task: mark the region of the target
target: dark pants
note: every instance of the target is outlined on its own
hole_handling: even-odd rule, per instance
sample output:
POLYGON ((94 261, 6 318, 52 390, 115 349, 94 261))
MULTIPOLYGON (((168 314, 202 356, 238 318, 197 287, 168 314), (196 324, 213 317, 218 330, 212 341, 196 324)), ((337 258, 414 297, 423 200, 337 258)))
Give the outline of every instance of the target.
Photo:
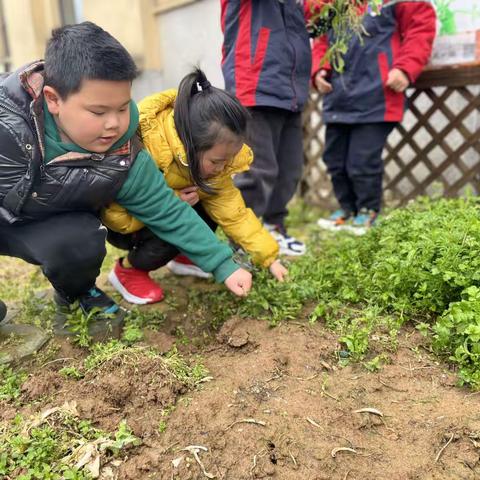
MULTIPOLYGON (((180 253, 177 247, 163 240, 155 235, 152 231, 145 227, 139 231, 129 234, 122 234, 108 229, 107 241, 118 248, 129 251, 127 258, 132 266, 140 270, 150 271, 158 269, 166 264, 180 253)), ((202 207, 200 201, 193 207, 198 214, 214 232, 218 225, 211 219, 202 207)))
POLYGON ((249 109, 252 116, 249 127, 247 143, 253 150, 254 158, 250 170, 235 177, 235 184, 241 191, 246 205, 254 211, 256 215, 263 218, 265 222, 273 224, 282 224, 288 212, 287 205, 293 196, 302 174, 303 160, 303 146, 301 113, 270 107, 254 107, 249 109))
POLYGON ((65 298, 71 302, 94 286, 106 253, 105 243, 106 231, 97 217, 89 213, 70 212, 56 215, 44 219, 23 224, 13 225, 0 224, 0 255, 20 258, 31 264, 40 265, 44 274, 56 290, 65 298))
POLYGON ((382 186, 384 167, 382 156, 382 152, 388 136, 395 126, 396 122, 382 122, 380 123, 354 124, 328 124, 326 128, 326 140, 323 158, 331 178, 335 195, 342 209, 348 212, 356 213, 363 208, 380 212, 382 197, 382 186))

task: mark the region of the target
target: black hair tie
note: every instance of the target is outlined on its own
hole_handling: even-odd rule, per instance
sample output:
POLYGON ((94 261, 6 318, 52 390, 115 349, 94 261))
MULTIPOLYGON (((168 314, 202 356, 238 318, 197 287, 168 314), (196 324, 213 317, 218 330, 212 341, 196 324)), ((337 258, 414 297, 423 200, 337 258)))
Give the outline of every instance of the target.
POLYGON ((207 90, 211 87, 211 83, 206 79, 202 79, 204 80, 199 81, 199 84, 202 90, 203 91, 207 90))

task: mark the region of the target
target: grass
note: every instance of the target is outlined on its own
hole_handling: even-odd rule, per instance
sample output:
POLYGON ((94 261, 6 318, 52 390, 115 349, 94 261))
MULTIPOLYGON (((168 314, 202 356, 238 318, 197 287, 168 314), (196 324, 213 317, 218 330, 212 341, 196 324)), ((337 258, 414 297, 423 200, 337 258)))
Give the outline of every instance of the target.
POLYGON ((140 440, 134 436, 126 423, 121 421, 117 431, 111 434, 96 428, 88 421, 79 418, 74 404, 65 404, 64 406, 47 410, 31 418, 25 418, 18 414, 10 424, 0 422, 0 475, 4 478, 15 478, 19 480, 43 479, 48 480, 88 480, 93 478, 95 459, 101 456, 104 460, 118 455, 131 445, 140 445, 140 440), (90 455, 90 460, 79 464, 79 459, 85 458, 86 453, 90 455))
MULTIPOLYGON (((276 282, 267 272, 256 270, 254 288, 246 299, 235 298, 225 289, 204 290, 189 289, 187 315, 194 316, 215 331, 228 318, 234 315, 268 320, 271 326, 305 315, 307 305, 310 322, 321 321, 338 334, 339 363, 361 361, 370 370, 380 368, 385 361, 383 355, 396 350, 398 333, 406 322, 414 323, 424 333, 432 348, 440 357, 458 366, 460 383, 480 389, 480 325, 477 320, 480 316, 480 256, 480 241, 479 202, 474 198, 454 200, 419 200, 406 208, 395 210, 365 236, 360 238, 344 233, 320 232, 313 224, 319 213, 299 203, 292 208, 289 225, 293 232, 308 239, 309 253, 289 264, 289 281, 282 284, 276 282)), ((167 315, 152 308, 147 311, 140 309, 134 311, 127 323, 122 343, 125 347, 132 346, 143 339, 143 331, 146 326, 162 327, 167 315)), ((24 300, 24 318, 38 321, 42 314, 30 292, 24 300)), ((178 345, 188 344, 189 340, 180 324, 178 345)), ((43 282, 32 273, 33 284, 23 288, 28 292, 43 282)), ((110 249, 106 263, 112 263, 118 252, 110 249)), ((65 375, 76 376, 75 372, 65 371, 65 375)))

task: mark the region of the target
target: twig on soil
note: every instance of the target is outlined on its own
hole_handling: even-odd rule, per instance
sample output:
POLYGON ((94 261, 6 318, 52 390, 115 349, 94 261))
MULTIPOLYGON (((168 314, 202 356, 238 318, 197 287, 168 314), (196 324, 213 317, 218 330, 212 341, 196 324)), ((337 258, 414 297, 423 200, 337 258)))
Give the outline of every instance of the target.
POLYGON ((354 411, 354 413, 368 413, 382 417, 384 416, 382 412, 374 408, 368 407, 366 408, 362 408, 354 411))
POLYGON ((331 454, 332 458, 335 458, 338 452, 348 452, 356 454, 358 454, 358 453, 355 449, 347 447, 337 447, 333 449, 332 448, 331 454))
POLYGON ((321 426, 313 420, 311 418, 307 417, 306 416, 306 421, 314 426, 318 428, 321 428, 321 426))
POLYGON ((266 426, 266 422, 260 421, 258 421, 252 418, 245 418, 247 419, 242 419, 234 422, 228 426, 225 430, 225 431, 237 424, 243 423, 254 424, 262 426, 266 426))
POLYGON ((339 399, 336 397, 327 392, 325 384, 324 383, 321 387, 322 393, 323 394, 329 397, 338 402, 339 402, 339 399))
POLYGON ((290 451, 288 452, 290 456, 291 457, 293 462, 296 468, 298 465, 295 458, 291 452, 290 451))
POLYGON ((279 374, 275 374, 275 375, 265 380, 265 383, 269 383, 271 381, 276 380, 282 378, 283 375, 279 374))
POLYGON ((347 480, 348 475, 349 477, 350 470, 348 470, 345 474, 344 478, 343 479, 343 480, 347 480))
POLYGON ((253 458, 253 462, 252 466, 250 470, 251 472, 256 468, 257 464, 257 457, 261 457, 260 458, 264 457, 267 453, 265 449, 262 449, 256 453, 253 458))
POLYGON ((215 379, 213 378, 215 377, 210 376, 206 376, 208 377, 205 377, 201 379, 196 382, 197 384, 209 382, 215 379))
POLYGON ((186 451, 192 454, 195 460, 199 465, 205 477, 212 479, 216 478, 216 476, 207 472, 205 468, 198 455, 199 452, 202 451, 208 452, 208 448, 202 446, 198 446, 192 445, 184 448, 183 451, 186 451))
POLYGON ((253 462, 252 466, 250 470, 252 472, 256 467, 256 463, 257 455, 255 454, 253 458, 253 462))
POLYGON ((318 375, 318 373, 308 377, 291 377, 293 378, 302 381, 309 381, 315 379, 318 375))
POLYGON ((448 446, 450 444, 454 437, 454 434, 452 433, 449 439, 445 445, 441 448, 437 455, 435 459, 435 463, 437 463, 441 456, 443 452, 448 446))
POLYGON ((60 358, 52 360, 47 362, 42 365, 41 364, 41 369, 42 368, 50 364, 62 361, 74 360, 74 358, 72 357, 66 357, 64 358, 60 358))

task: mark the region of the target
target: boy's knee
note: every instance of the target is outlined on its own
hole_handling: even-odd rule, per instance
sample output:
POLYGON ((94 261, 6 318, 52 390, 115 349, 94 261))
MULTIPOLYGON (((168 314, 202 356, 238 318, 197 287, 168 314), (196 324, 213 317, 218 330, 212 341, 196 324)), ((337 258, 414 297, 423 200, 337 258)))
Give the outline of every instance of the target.
POLYGON ((51 255, 51 263, 57 263, 55 259, 71 264, 84 264, 101 263, 106 254, 106 229, 96 217, 91 214, 85 213, 81 214, 70 215, 64 225, 60 232, 52 242, 50 251, 51 255))

